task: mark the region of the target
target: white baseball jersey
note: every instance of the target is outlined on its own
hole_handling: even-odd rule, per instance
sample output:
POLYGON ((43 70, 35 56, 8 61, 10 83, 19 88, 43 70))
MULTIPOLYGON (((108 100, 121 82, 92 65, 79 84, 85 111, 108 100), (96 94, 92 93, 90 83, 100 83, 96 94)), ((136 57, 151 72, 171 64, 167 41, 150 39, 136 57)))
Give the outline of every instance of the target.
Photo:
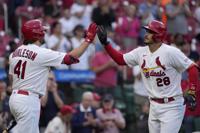
POLYGON ((12 53, 9 58, 10 67, 9 68, 9 74, 11 74, 13 78, 13 84, 12 88, 15 90, 21 89, 24 90, 28 90, 32 92, 36 93, 40 95, 44 95, 45 93, 48 75, 49 73, 49 67, 53 67, 57 66, 61 64, 66 53, 62 53, 50 50, 51 49, 42 48, 36 45, 32 44, 28 45, 23 45, 21 46, 12 53))
POLYGON ((148 92, 149 96, 155 98, 159 98, 170 97, 183 94, 182 93, 181 84, 181 73, 187 69, 193 62, 182 53, 181 51, 174 47, 164 44, 162 44, 160 48, 155 51, 155 52, 151 53, 148 46, 136 48, 128 53, 124 54, 123 58, 127 64, 128 65, 132 67, 132 66, 139 65, 140 67, 143 80, 148 92))

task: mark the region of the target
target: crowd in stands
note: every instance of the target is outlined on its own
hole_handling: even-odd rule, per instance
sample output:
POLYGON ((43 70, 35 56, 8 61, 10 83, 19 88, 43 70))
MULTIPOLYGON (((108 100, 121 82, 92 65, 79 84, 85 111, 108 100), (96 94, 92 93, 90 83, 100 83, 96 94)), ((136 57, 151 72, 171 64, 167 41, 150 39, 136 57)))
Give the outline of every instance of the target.
MULTIPOLYGON (((125 52, 129 51, 139 46, 144 46, 143 40, 145 32, 142 27, 154 19, 159 20, 165 23, 167 27, 167 34, 164 42, 178 48, 190 58, 200 65, 199 55, 200 55, 200 0, 0 0, 0 67, 8 73, 9 64, 8 60, 9 54, 22 44, 23 37, 21 35, 20 29, 23 23, 31 19, 41 19, 48 29, 45 38, 45 42, 42 47, 62 52, 68 52, 78 47, 84 39, 85 30, 93 20, 99 25, 103 25, 107 30, 109 41, 115 49, 125 52), (8 29, 5 29, 6 25, 8 25, 8 29)), ((41 133, 121 133, 119 132, 131 133, 134 131, 137 133, 148 133, 148 116, 149 106, 147 94, 143 83, 141 79, 140 70, 138 66, 132 69, 127 67, 119 67, 109 56, 100 44, 99 40, 96 38, 94 42, 80 58, 80 62, 69 66, 63 65, 56 68, 52 68, 52 70, 89 70, 95 73, 96 77, 92 84, 62 83, 57 82, 53 72, 49 73, 46 95, 41 98, 41 108, 40 127, 41 133)), ((5 128, 11 119, 13 119, 9 112, 8 100, 12 90, 8 83, 8 78, 0 80, 0 131, 5 128)), ((186 113, 181 131, 188 133, 196 130, 200 131, 200 96, 200 86, 197 95, 197 108, 193 113, 186 109, 186 113)), ((182 77, 182 84, 183 90, 188 89, 188 75, 186 71, 182 77)))

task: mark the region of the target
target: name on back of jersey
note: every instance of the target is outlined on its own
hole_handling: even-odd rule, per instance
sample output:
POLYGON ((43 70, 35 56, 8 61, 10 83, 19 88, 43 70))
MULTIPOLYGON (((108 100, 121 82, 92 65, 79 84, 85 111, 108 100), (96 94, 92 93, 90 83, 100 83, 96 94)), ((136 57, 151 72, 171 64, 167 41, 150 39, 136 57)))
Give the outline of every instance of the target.
POLYGON ((31 60, 34 61, 37 55, 37 53, 27 49, 17 49, 13 52, 12 57, 12 58, 17 57, 23 57, 31 60))

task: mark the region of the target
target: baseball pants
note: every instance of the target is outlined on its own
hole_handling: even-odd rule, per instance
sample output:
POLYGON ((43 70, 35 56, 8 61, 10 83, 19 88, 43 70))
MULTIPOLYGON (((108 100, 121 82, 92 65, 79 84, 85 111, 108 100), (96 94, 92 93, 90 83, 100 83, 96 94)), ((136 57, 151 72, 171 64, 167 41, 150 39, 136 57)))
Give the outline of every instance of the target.
POLYGON ((185 105, 183 105, 183 98, 182 98, 171 102, 162 104, 157 103, 153 101, 150 102, 150 108, 148 124, 149 128, 149 132, 152 133, 178 133, 180 129, 183 119, 185 111, 185 105))
POLYGON ((39 125, 40 107, 40 101, 38 96, 35 95, 37 94, 31 95, 26 95, 18 94, 15 92, 13 92, 10 98, 9 103, 10 109, 13 116, 14 116, 17 123, 17 125, 13 128, 12 133, 39 133, 39 125))

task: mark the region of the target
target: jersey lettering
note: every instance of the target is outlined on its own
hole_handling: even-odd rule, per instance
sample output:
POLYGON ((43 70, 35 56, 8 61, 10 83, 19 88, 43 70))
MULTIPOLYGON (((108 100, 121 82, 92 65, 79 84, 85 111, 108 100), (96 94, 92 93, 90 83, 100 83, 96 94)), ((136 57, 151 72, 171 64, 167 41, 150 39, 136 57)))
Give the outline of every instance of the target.
POLYGON ((15 65, 14 70, 14 74, 16 74, 18 78, 24 79, 25 75, 25 73, 27 61, 26 61, 22 63, 22 60, 19 60, 17 64, 15 65), (22 71, 21 69, 22 66, 22 71), (20 76, 21 74, 21 78, 20 76))
POLYGON ((31 60, 34 61, 37 55, 37 53, 26 49, 19 49, 15 50, 15 51, 12 56, 12 58, 17 57, 23 57, 31 60))

